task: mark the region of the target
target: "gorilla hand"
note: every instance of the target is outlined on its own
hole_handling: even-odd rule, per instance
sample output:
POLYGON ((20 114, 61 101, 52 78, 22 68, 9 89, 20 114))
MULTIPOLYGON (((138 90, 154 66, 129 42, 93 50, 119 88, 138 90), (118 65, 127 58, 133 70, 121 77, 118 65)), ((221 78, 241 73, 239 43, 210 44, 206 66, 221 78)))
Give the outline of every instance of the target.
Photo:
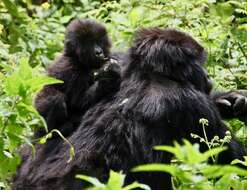
MULTIPOLYGON (((119 88, 121 77, 121 69, 119 65, 116 62, 110 61, 104 65, 102 69, 100 69, 95 77, 95 78, 98 82, 100 89, 101 87, 104 89, 110 92, 112 92, 118 90, 119 88)), ((107 93, 106 91, 105 93, 107 93)))
POLYGON ((240 92, 233 91, 231 92, 217 94, 215 99, 215 103, 219 110, 223 118, 232 118, 236 117, 242 121, 246 123, 247 123, 247 95, 244 94, 240 92))

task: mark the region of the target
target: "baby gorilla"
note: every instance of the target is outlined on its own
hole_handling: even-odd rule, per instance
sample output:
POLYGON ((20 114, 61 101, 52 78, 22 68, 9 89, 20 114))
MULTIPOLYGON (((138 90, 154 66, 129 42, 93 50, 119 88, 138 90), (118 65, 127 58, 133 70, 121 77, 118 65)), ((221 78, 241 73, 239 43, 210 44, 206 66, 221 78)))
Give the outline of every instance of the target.
MULTIPOLYGON (((108 60, 110 47, 111 45, 107 35, 107 32, 104 26, 91 20, 86 19, 84 20, 75 20, 70 23, 67 29, 65 40, 65 46, 63 54, 57 58, 48 70, 48 75, 64 82, 61 84, 46 85, 43 89, 37 96, 35 100, 35 105, 38 111, 45 119, 48 127, 48 131, 57 128, 66 136, 67 136, 73 131, 75 126, 78 126, 82 115, 89 107, 99 101, 101 97, 113 92, 119 87, 120 78, 118 65, 109 63, 102 69, 98 71, 97 79, 94 75, 94 70, 98 69, 108 60)), ((44 135, 45 131, 40 129, 36 134, 37 137, 44 135)))

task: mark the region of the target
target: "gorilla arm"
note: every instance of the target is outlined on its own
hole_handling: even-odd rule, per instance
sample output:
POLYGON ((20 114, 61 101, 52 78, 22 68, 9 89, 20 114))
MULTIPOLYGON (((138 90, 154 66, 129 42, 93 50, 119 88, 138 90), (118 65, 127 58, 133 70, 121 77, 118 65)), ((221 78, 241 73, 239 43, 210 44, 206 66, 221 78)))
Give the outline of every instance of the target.
MULTIPOLYGON (((45 86, 41 92, 37 95, 35 99, 35 103, 34 103, 37 110, 40 114, 45 120, 48 127, 48 131, 52 130, 57 124, 65 122, 68 117, 67 108, 65 100, 65 94, 56 89, 54 85, 48 85, 50 86, 45 86)), ((44 131, 41 129, 40 131, 39 129, 35 136, 39 137, 43 135, 44 135, 44 131)))
MULTIPOLYGON (((66 136, 72 131, 73 131, 71 127, 78 124, 79 126, 82 115, 89 109, 89 107, 98 102, 105 96, 109 96, 116 92, 119 88, 121 76, 120 75, 120 68, 118 64, 109 62, 111 63, 106 64, 103 68, 99 70, 97 75, 95 78, 95 82, 86 90, 78 104, 79 108, 78 113, 73 112, 73 114, 69 113, 67 109, 66 98, 68 98, 65 93, 61 92, 62 87, 60 85, 64 84, 46 86, 37 96, 35 99, 35 105, 38 111, 45 119, 48 127, 48 132, 55 128, 59 127, 59 130, 66 136)), ((45 134, 43 130, 41 135, 41 130, 35 135, 39 137, 45 134)))
POLYGON ((94 104, 100 101, 104 96, 108 96, 114 94, 117 90, 118 92, 121 80, 120 66, 118 64, 110 62, 103 66, 98 72, 95 77, 95 81, 93 85, 85 92, 85 94, 82 98, 81 105, 79 106, 83 109, 80 111, 84 112, 88 110, 92 104, 94 104))

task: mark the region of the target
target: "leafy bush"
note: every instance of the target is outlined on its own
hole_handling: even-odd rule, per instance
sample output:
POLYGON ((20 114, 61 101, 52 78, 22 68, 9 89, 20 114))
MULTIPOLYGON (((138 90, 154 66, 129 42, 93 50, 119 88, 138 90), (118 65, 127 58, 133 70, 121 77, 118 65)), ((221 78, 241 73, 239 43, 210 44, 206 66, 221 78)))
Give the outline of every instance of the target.
MULTIPOLYGON (((174 143, 174 146, 156 146, 154 150, 161 151, 165 151, 173 154, 174 156, 171 164, 164 164, 160 163, 143 165, 135 167, 132 171, 135 172, 162 172, 169 173, 172 177, 172 184, 174 190, 188 190, 192 189, 201 190, 245 190, 247 186, 247 170, 238 167, 233 165, 210 165, 208 162, 209 159, 216 156, 221 152, 226 149, 223 147, 213 148, 203 153, 199 152, 199 145, 197 144, 192 145, 191 143, 184 139, 184 145, 179 145, 178 143, 174 143)), ((77 178, 84 180, 92 184, 94 186, 87 189, 92 190, 108 190, 112 189, 117 190, 122 190, 133 189, 138 187, 144 189, 149 189, 148 186, 136 182, 132 184, 122 187, 124 180, 124 175, 120 173, 119 174, 111 170, 109 179, 107 184, 103 184, 95 178, 83 175, 77 175, 77 178)), ((247 157, 245 157, 245 161, 235 160, 234 159, 233 164, 241 164, 247 167, 247 157)))
MULTIPOLYGON (((191 145, 186 139, 183 146, 175 143, 174 147, 168 146, 156 146, 155 149, 161 151, 165 151, 173 154, 174 156, 173 164, 153 164, 138 166, 132 170, 136 172, 145 171, 154 171, 165 172, 171 174, 172 178, 173 190, 187 190, 191 189, 202 190, 242 190, 246 189, 247 185, 247 170, 241 169, 235 166, 229 165, 211 165, 207 163, 208 159, 217 155, 221 152, 225 150, 223 147, 213 148, 203 153, 200 153, 198 144, 191 145)), ((245 162, 234 161, 233 163, 241 163, 247 166, 247 157, 245 157, 245 162)))
POLYGON ((1 186, 3 186, 6 181, 15 171, 18 164, 20 160, 17 154, 16 150, 21 144, 26 143, 32 146, 32 142, 30 138, 30 134, 32 134, 32 128, 39 127, 42 123, 44 124, 43 120, 32 106, 32 101, 33 95, 43 87, 43 85, 48 84, 58 83, 59 81, 55 79, 41 75, 39 73, 39 68, 31 68, 28 63, 28 58, 23 58, 19 60, 19 67, 1 64, 2 68, 0 75, 0 82, 1 86, 0 91, 0 181, 2 181, 1 186))
POLYGON ((76 178, 81 179, 90 183, 94 186, 93 187, 89 187, 88 190, 129 190, 139 188, 146 190, 150 190, 150 188, 146 185, 135 182, 131 184, 124 187, 123 188, 124 184, 125 175, 123 174, 112 171, 110 171, 110 174, 109 179, 107 184, 105 184, 101 183, 98 179, 88 176, 82 175, 77 175, 76 178))

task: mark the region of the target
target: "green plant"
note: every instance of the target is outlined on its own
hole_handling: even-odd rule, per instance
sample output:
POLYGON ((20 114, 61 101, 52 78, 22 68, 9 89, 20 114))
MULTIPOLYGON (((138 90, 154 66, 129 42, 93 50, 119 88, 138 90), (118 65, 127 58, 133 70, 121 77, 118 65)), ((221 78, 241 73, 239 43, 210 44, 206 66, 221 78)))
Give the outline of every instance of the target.
MULTIPOLYGON (((191 137, 197 139, 199 139, 200 143, 205 143, 210 151, 213 147, 223 147, 225 144, 230 142, 232 137, 230 131, 226 131, 224 138, 220 139, 219 136, 214 136, 214 138, 210 139, 208 139, 206 132, 206 127, 208 127, 208 120, 203 118, 199 120, 199 122, 202 126, 203 133, 203 137, 200 136, 196 134, 191 134, 191 137)), ((211 157, 213 162, 216 163, 217 163, 217 155, 215 156, 212 155, 211 157)))
MULTIPOLYGON (((165 172, 171 174, 172 178, 173 190, 187 190, 191 189, 204 190, 232 190, 244 190, 247 186, 247 170, 242 169, 235 166, 229 165, 211 165, 207 163, 209 158, 216 155, 225 150, 225 148, 223 147, 212 148, 204 153, 200 153, 198 144, 191 145, 193 144, 184 139, 184 145, 182 146, 177 143, 174 144, 174 147, 168 146, 156 146, 154 150, 165 151, 174 154, 174 159, 173 164, 151 164, 138 166, 132 170, 135 172, 141 172, 146 171, 150 172, 154 171, 165 172)), ((246 159, 245 162, 234 161, 234 163, 242 163, 245 165, 247 164, 246 159)))
POLYGON ((39 144, 45 144, 47 141, 48 140, 52 138, 53 133, 54 133, 58 134, 61 139, 70 146, 69 154, 70 156, 68 161, 66 162, 69 163, 74 158, 75 154, 74 148, 70 141, 64 137, 60 131, 56 129, 51 130, 48 134, 47 134, 41 138, 40 137, 39 144))
POLYGON ((90 183, 95 186, 93 187, 89 187, 88 190, 129 190, 139 188, 146 190, 150 190, 150 188, 146 185, 135 182, 129 185, 124 186, 124 181, 125 177, 126 176, 121 173, 119 173, 112 171, 110 171, 110 175, 107 184, 105 184, 101 183, 98 179, 91 177, 83 175, 77 175, 76 178, 81 179, 90 183))
MULTIPOLYGON (((44 66, 48 66, 55 57, 57 53, 62 51, 65 29, 70 20, 77 17, 97 19, 106 25, 113 42, 113 50, 126 50, 131 42, 135 31, 141 27, 172 27, 188 32, 199 40, 208 51, 207 71, 214 80, 214 90, 229 89, 241 89, 246 90, 247 86, 247 37, 247 0, 199 0, 195 1, 187 0, 118 0, 114 1, 94 0, 52 0, 37 6, 32 4, 32 0, 1 0, 0 5, 0 126, 0 187, 7 186, 9 177, 14 173, 19 160, 16 150, 21 144, 28 143, 31 147, 33 140, 29 138, 33 128, 42 127, 42 119, 32 107, 32 98, 41 86, 53 81, 41 75, 44 66), (34 68, 29 67, 27 63, 33 67, 38 66, 34 68)), ((247 144, 246 125, 237 120, 229 121, 231 131, 245 145, 247 144)), ((197 139, 206 141, 211 149, 216 145, 225 145, 217 138, 206 140, 204 136, 197 139)), ((42 141, 46 141, 52 134, 47 134, 42 141)), ((241 178, 234 180, 243 183, 241 178)), ((73 157, 73 148, 69 154, 73 157)))
POLYGON ((17 151, 17 149, 21 144, 26 143, 32 146, 32 141, 30 138, 33 129, 42 126, 42 124, 45 125, 43 120, 32 106, 32 96, 44 86, 42 85, 57 83, 61 81, 38 74, 39 68, 31 68, 28 63, 28 58, 21 58, 19 61, 19 65, 18 69, 13 66, 2 64, 0 64, 3 68, 0 72, 0 82, 1 86, 0 91, 0 181, 2 186, 6 186, 6 183, 11 175, 15 172, 16 168, 20 161, 17 151))

